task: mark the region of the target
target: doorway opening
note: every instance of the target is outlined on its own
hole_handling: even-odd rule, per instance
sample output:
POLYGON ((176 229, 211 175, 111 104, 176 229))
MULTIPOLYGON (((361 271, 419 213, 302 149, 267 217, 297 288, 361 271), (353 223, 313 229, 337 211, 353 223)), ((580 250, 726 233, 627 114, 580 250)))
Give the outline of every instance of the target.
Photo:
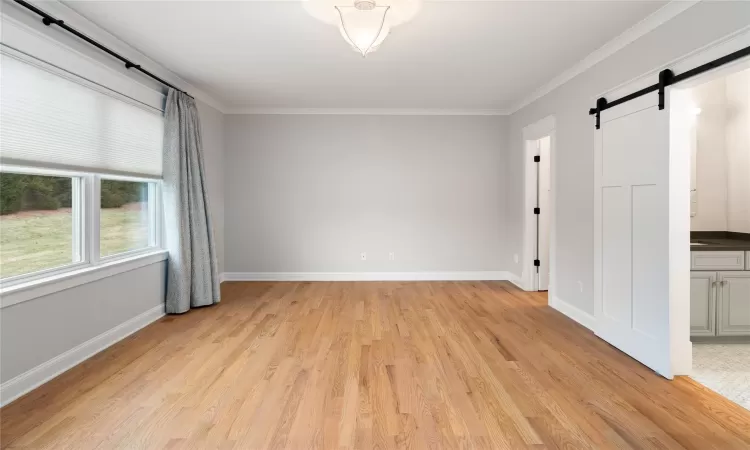
POLYGON ((750 60, 721 70, 716 70, 673 89, 670 116, 680 134, 673 137, 674 143, 690 154, 690 201, 689 214, 684 214, 681 219, 690 223, 690 258, 681 266, 690 271, 689 306, 690 339, 692 343, 692 379, 744 407, 750 408, 750 60))
POLYGON ((534 124, 530 125, 524 129, 525 157, 524 250, 522 277, 522 288, 528 291, 548 291, 548 298, 553 298, 552 292, 554 284, 554 202, 555 195, 554 184, 554 148, 555 122, 554 117, 550 116, 534 124))
POLYGON ((549 164, 551 140, 550 135, 532 142, 536 147, 535 157, 536 175, 536 204, 534 211, 536 218, 535 260, 534 265, 536 270, 534 284, 535 291, 548 291, 549 285, 549 256, 550 210, 549 206, 550 190, 550 162, 549 164))

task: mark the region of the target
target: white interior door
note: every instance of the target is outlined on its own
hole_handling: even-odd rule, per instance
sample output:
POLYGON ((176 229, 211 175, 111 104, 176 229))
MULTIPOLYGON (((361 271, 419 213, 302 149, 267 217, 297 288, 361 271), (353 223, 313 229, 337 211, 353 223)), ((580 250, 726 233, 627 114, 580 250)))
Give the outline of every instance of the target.
POLYGON ((670 343, 670 311, 669 176, 669 109, 658 110, 658 97, 655 92, 601 112, 601 130, 596 130, 595 159, 595 314, 597 321, 597 335, 665 377, 673 377, 670 343))
POLYGON ((539 277, 538 290, 545 291, 549 289, 550 271, 550 220, 551 216, 550 201, 550 154, 551 138, 548 136, 539 140, 539 153, 540 157, 538 185, 540 214, 539 216, 538 235, 539 248, 538 251, 538 257, 540 261, 538 276, 539 277))

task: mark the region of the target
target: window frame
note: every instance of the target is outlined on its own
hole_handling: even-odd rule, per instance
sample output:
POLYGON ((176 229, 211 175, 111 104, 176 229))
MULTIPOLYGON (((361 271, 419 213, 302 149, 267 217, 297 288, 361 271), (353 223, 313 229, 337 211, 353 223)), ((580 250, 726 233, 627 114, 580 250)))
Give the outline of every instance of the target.
POLYGON ((159 177, 113 175, 102 173, 6 164, 0 164, 0 173, 10 173, 71 178, 72 242, 72 262, 65 265, 7 277, 0 279, 0 293, 4 294, 7 289, 21 285, 28 286, 45 283, 53 279, 78 273, 84 270, 111 266, 119 261, 131 261, 135 258, 164 252, 163 244, 162 197, 162 181, 159 177), (149 246, 100 258, 100 220, 101 200, 100 195, 102 178, 109 180, 127 181, 148 183, 148 210, 150 224, 149 246))

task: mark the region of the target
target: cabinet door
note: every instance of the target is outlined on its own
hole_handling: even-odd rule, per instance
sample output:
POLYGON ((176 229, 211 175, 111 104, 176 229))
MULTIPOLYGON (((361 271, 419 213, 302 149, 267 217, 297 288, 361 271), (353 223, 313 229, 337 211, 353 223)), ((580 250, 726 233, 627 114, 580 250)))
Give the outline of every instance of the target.
POLYGON ((721 294, 719 298, 717 309, 718 319, 718 327, 717 334, 727 336, 750 335, 750 271, 742 272, 719 272, 718 282, 720 286, 721 294))
POLYGON ((690 297, 690 324, 691 336, 714 336, 716 333, 716 297, 717 289, 715 285, 717 280, 716 272, 699 272, 691 272, 690 297))

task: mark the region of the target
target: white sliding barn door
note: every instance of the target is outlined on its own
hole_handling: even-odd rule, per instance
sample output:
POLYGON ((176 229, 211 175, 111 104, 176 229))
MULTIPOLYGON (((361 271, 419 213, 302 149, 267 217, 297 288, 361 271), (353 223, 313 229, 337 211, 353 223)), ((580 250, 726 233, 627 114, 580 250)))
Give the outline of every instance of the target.
POLYGON ((654 92, 601 112, 601 128, 595 132, 595 314, 597 321, 597 335, 663 376, 669 378, 673 376, 670 345, 669 198, 669 119, 669 109, 658 110, 658 94, 654 92))

